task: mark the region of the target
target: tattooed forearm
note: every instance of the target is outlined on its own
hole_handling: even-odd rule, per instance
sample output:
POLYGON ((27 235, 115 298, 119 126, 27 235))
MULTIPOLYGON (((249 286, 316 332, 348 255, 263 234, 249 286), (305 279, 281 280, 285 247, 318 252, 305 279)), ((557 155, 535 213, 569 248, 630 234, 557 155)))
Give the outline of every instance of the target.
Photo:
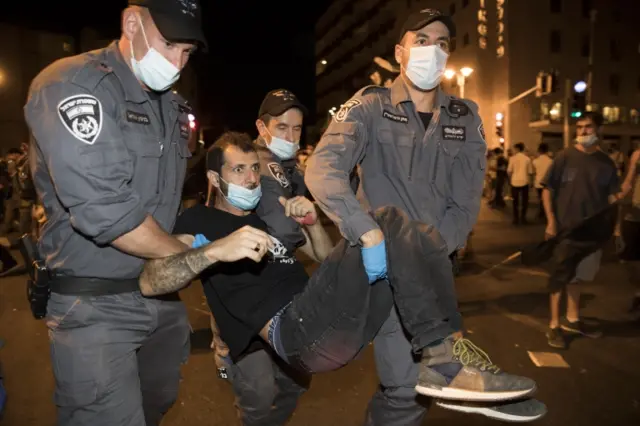
POLYGON ((175 292, 187 286, 202 271, 214 263, 211 259, 208 258, 205 251, 206 247, 198 249, 191 250, 171 256, 147 261, 140 277, 140 288, 143 295, 148 296, 154 296, 171 293, 175 292))

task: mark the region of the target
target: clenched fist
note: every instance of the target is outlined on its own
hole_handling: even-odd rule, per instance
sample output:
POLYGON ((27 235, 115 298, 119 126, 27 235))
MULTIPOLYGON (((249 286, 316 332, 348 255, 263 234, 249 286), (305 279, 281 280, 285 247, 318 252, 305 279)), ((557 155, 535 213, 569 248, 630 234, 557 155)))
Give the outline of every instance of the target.
POLYGON ((287 199, 283 197, 279 197, 279 201, 285 209, 285 215, 292 218, 297 222, 304 225, 313 225, 317 222, 318 216, 314 203, 302 196, 297 196, 290 199, 287 199))

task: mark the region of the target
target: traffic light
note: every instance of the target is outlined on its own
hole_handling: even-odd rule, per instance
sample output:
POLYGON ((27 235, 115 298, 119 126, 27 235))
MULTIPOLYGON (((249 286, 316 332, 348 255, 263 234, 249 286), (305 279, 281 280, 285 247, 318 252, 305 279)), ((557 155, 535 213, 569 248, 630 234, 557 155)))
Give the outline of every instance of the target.
POLYGON ((540 71, 537 76, 536 83, 536 97, 540 97, 556 92, 558 89, 558 72, 552 69, 552 70, 548 72, 544 71, 540 71))
POLYGON ((575 84, 574 89, 571 107, 570 114, 570 118, 579 118, 583 115, 586 110, 586 83, 580 81, 575 84))
POLYGON ((546 94, 553 93, 555 93, 558 89, 558 72, 555 70, 551 70, 551 72, 546 75, 546 90, 547 90, 546 94))
POLYGON ((193 114, 189 114, 188 117, 190 130, 193 131, 196 129, 196 122, 195 117, 193 114))

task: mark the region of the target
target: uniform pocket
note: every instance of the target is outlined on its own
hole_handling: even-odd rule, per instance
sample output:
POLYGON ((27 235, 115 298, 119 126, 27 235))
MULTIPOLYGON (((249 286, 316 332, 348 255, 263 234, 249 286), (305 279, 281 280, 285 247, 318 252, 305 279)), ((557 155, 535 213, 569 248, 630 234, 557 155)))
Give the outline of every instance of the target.
POLYGON ((414 133, 394 131, 390 129, 379 129, 377 133, 377 138, 380 151, 380 159, 383 166, 383 171, 386 175, 394 177, 403 176, 410 176, 412 173, 412 164, 415 153, 415 148, 414 133))
POLYGON ((93 311, 93 307, 88 299, 82 297, 62 295, 53 292, 47 305, 47 317, 46 324, 50 331, 54 332, 58 330, 68 329, 81 326, 89 320, 93 311))
POLYGON ((140 194, 143 199, 155 196, 160 190, 161 177, 160 174, 160 163, 162 155, 162 151, 158 138, 148 137, 139 137, 138 143, 133 144, 132 151, 135 157, 134 170, 132 185, 136 191, 140 194))

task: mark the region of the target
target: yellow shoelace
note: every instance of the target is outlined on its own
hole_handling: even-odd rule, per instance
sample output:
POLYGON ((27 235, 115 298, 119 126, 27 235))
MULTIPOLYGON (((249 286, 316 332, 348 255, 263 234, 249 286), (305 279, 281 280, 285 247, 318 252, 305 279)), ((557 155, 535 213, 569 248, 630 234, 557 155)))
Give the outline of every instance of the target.
POLYGON ((453 355, 458 358, 461 363, 466 366, 472 366, 477 367, 482 371, 490 371, 496 373, 500 373, 500 368, 492 363, 486 352, 481 349, 468 339, 464 338, 460 338, 453 344, 453 355))

